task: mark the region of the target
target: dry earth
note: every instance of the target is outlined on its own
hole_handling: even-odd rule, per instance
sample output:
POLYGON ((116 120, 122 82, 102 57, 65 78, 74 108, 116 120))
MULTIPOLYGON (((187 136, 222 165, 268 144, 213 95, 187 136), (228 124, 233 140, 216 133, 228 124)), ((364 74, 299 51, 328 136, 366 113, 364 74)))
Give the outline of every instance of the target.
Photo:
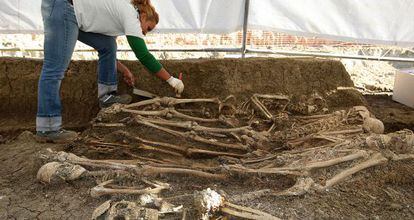
MULTIPOLYGON (((107 151, 87 147, 80 142, 66 145, 46 144, 35 143, 32 133, 21 130, 33 130, 33 119, 35 112, 36 82, 41 65, 41 61, 20 59, 1 59, 0 64, 0 102, 9 104, 0 107, 1 120, 0 157, 0 164, 4 167, 0 171, 0 219, 88 219, 97 206, 109 199, 137 199, 133 196, 125 197, 120 196, 91 198, 89 190, 97 184, 89 178, 49 185, 40 184, 36 179, 36 173, 43 163, 39 158, 39 153, 50 147, 54 151, 65 151, 96 159, 110 158, 115 159, 127 158, 131 156, 120 150, 107 151)), ((342 65, 336 61, 308 59, 250 59, 245 61, 228 60, 169 61, 163 64, 175 72, 183 70, 187 87, 184 97, 188 98, 225 97, 233 93, 241 101, 256 93, 275 94, 279 93, 288 94, 299 99, 304 95, 308 96, 316 92, 324 96, 331 111, 348 108, 355 105, 365 104, 380 119, 384 121, 386 132, 393 132, 404 128, 413 129, 413 110, 393 102, 389 97, 377 96, 364 97, 354 90, 336 90, 337 87, 352 87, 353 84, 342 65)), ((261 210, 283 219, 413 219, 414 215, 414 165, 412 161, 392 162, 371 168, 358 173, 352 178, 325 191, 308 193, 300 196, 279 197, 275 196, 265 196, 245 201, 240 201, 236 204, 261 210)), ((82 131, 83 137, 110 134, 112 130, 97 130, 87 125, 98 111, 95 99, 95 70, 96 66, 94 62, 74 62, 71 66, 63 86, 64 118, 77 119, 65 125, 82 131)), ((171 184, 171 189, 161 194, 163 198, 174 196, 191 194, 195 191, 211 188, 227 194, 230 198, 263 189, 270 189, 279 192, 287 189, 295 184, 295 178, 290 176, 270 175, 247 178, 239 177, 226 181, 206 180, 189 176, 157 175, 156 179, 171 184)), ((172 94, 164 84, 143 73, 138 85, 142 88, 163 96, 172 94)), ((152 128, 140 128, 139 132, 147 138, 157 137, 159 141, 171 141, 171 137, 156 134, 152 128)), ((191 207, 192 198, 184 196, 174 200, 174 204, 191 207)), ((126 63, 135 72, 142 72, 142 67, 132 63, 126 63)), ((316 174, 329 176, 330 168, 316 174)))

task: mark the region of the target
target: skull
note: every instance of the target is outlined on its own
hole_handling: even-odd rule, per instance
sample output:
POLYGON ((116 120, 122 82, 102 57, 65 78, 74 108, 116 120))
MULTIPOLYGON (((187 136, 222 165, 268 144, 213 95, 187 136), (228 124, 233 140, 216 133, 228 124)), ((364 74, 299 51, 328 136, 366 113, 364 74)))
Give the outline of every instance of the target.
POLYGON ((77 179, 81 177, 84 172, 85 174, 86 170, 86 169, 78 165, 74 165, 66 162, 63 163, 59 162, 51 162, 42 166, 39 170, 37 174, 37 178, 40 182, 48 184, 52 182, 56 182, 60 180, 68 181, 72 181, 77 179))

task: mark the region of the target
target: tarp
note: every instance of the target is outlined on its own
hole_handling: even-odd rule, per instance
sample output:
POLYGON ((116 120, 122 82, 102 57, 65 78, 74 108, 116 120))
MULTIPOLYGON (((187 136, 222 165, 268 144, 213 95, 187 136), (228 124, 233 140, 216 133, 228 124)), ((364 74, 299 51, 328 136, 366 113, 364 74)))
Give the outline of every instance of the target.
POLYGON ((396 45, 410 47, 414 46, 414 0, 251 0, 249 26, 256 29, 276 31, 307 36, 317 36, 336 40, 355 41, 361 43, 381 44, 396 45))
MULTIPOLYGON (((268 30, 306 36, 315 36, 338 40, 342 40, 363 43, 397 45, 407 47, 414 47, 414 12, 414 1, 410 0, 250 0, 249 16, 248 25, 249 29, 268 30)), ((156 30, 162 33, 216 33, 223 34, 241 30, 243 23, 245 0, 152 0, 160 15, 161 20, 156 30)), ((42 33, 42 21, 40 13, 41 0, 0 0, 0 33, 42 33)))
POLYGON ((153 3, 160 15, 160 23, 157 27, 158 32, 169 33, 216 33, 220 34, 233 32, 241 30, 243 25, 244 8, 244 0, 152 0, 153 3))
POLYGON ((41 0, 0 0, 0 33, 43 33, 43 27, 40 9, 41 5, 41 0))

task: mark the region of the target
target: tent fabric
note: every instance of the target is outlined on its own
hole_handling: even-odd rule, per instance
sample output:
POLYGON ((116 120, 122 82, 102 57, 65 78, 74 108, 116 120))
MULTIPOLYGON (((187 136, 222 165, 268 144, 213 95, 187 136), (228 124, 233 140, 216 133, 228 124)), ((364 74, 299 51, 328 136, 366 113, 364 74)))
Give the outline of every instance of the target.
POLYGON ((243 25, 244 11, 244 0, 164 0, 152 0, 153 3, 160 15, 160 23, 156 29, 158 32, 167 33, 215 33, 220 34, 233 32, 241 30, 243 25))
MULTIPOLYGON (((414 18, 414 1, 410 0, 316 0, 250 0, 249 16, 248 25, 249 29, 266 30, 305 36, 312 36, 363 43, 395 45, 406 47, 414 47, 414 25, 410 25, 414 18)), ((209 33, 224 34, 242 30, 245 7, 245 0, 152 0, 160 15, 161 19, 160 23, 157 27, 156 32, 161 33, 209 33)), ((1 0, 0 15, 0 33, 42 33, 42 21, 40 13, 41 0, 1 0)))
POLYGON ((41 0, 0 0, 0 33, 14 34, 23 33, 43 33, 43 26, 40 9, 41 7, 41 0))
POLYGON ((337 40, 352 41, 362 43, 396 45, 406 47, 410 47, 414 46, 414 25, 411 24, 414 20, 414 1, 410 0, 304 0, 251 0, 249 23, 249 27, 262 30, 268 30, 287 33, 295 35, 310 36, 315 36, 337 40))

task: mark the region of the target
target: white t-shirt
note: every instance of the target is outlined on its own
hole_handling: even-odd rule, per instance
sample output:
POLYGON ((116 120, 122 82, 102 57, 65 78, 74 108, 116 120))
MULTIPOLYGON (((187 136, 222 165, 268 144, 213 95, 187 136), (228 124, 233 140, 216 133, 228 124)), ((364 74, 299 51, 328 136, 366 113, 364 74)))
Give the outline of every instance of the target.
POLYGON ((142 38, 144 37, 142 33, 138 12, 137 11, 130 2, 130 0, 73 0, 74 9, 79 29, 86 32, 98 33, 110 36, 120 36, 125 35, 134 36, 142 38))

